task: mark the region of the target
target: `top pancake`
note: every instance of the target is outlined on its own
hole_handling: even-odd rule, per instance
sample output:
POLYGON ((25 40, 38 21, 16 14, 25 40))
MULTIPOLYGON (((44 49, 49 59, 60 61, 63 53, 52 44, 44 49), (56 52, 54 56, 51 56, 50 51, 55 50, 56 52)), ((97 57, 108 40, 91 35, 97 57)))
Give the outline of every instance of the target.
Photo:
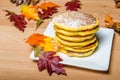
POLYGON ((96 18, 92 15, 84 13, 81 12, 81 13, 73 11, 71 12, 67 12, 57 16, 53 18, 54 27, 55 26, 56 26, 60 28, 61 29, 63 29, 69 31, 80 31, 92 29, 96 27, 97 25, 98 27, 98 22, 99 22, 97 18, 96 18))

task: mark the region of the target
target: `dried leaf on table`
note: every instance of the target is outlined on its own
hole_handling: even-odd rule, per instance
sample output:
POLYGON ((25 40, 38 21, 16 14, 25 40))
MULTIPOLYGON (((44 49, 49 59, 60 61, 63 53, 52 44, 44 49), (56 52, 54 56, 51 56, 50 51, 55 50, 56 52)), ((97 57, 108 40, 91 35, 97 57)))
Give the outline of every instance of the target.
POLYGON ((113 21, 112 17, 107 14, 105 16, 104 22, 105 21, 107 29, 108 28, 114 29, 116 32, 120 33, 120 22, 113 21))
POLYGON ((77 11, 78 8, 82 8, 79 6, 81 5, 80 0, 72 0, 70 1, 65 4, 66 8, 66 10, 75 11, 77 11))
POLYGON ((43 3, 37 6, 39 7, 39 8, 47 10, 49 8, 55 8, 60 6, 52 2, 46 2, 44 3, 43 3))
POLYGON ((26 43, 30 44, 31 46, 36 47, 40 45, 40 43, 45 43, 44 39, 47 37, 42 34, 39 34, 35 33, 31 35, 26 41, 26 43))
POLYGON ((43 9, 41 13, 40 10, 38 13, 40 18, 44 19, 48 18, 54 14, 55 13, 59 11, 55 8, 48 8, 47 10, 45 9, 43 9))
POLYGON ((48 37, 44 39, 45 43, 40 43, 40 46, 44 48, 42 49, 45 51, 57 51, 57 49, 55 47, 57 46, 54 39, 50 37, 48 37))
POLYGON ((10 22, 14 22, 14 24, 20 31, 24 31, 25 28, 27 23, 23 15, 19 15, 13 12, 6 10, 4 11, 7 12, 6 16, 9 16, 10 22))
POLYGON ((114 30, 120 34, 120 22, 115 22, 113 26, 112 27, 114 30))
POLYGON ((39 20, 39 15, 38 17, 37 11, 35 7, 26 5, 22 5, 20 9, 21 9, 22 16, 23 14, 28 20, 32 19, 35 20, 39 20))
POLYGON ((58 56, 53 56, 57 53, 52 51, 50 52, 45 52, 44 55, 45 56, 39 57, 38 65, 37 63, 39 71, 41 71, 45 69, 47 69, 47 71, 49 74, 51 76, 53 72, 54 72, 59 75, 61 74, 66 75, 66 73, 64 69, 63 70, 63 65, 58 62, 62 61, 62 59, 58 56))
POLYGON ((43 20, 48 18, 54 14, 54 13, 58 12, 57 7, 60 7, 58 5, 52 2, 45 2, 39 5, 37 5, 37 9, 41 8, 40 9, 42 10, 38 11, 38 13, 40 20, 37 21, 37 29, 39 26, 43 21, 43 20))
POLYGON ((46 36, 42 34, 35 34, 37 33, 33 34, 26 40, 26 44, 27 43, 33 47, 33 48, 40 47, 45 51, 57 51, 57 49, 55 48, 57 45, 55 42, 55 40, 53 38, 46 36))
POLYGON ((116 8, 120 8, 120 0, 114 0, 116 5, 115 6, 116 8))
POLYGON ((56 45, 57 45, 52 37, 46 36, 42 34, 39 34, 35 33, 29 37, 26 41, 26 43, 30 44, 33 48, 35 57, 39 57, 39 60, 37 65, 40 72, 41 71, 44 69, 47 69, 47 71, 49 74, 51 76, 53 72, 54 72, 59 75, 61 74, 66 75, 66 73, 64 69, 63 70, 63 65, 58 62, 62 61, 62 59, 58 56, 56 56, 57 48, 56 50, 56 45))
POLYGON ((113 26, 114 22, 112 19, 112 17, 107 14, 106 13, 104 21, 106 22, 108 27, 111 28, 113 26))
POLYGON ((10 3, 16 4, 16 6, 24 4, 31 5, 29 4, 35 5, 41 1, 39 0, 9 0, 12 2, 10 3))

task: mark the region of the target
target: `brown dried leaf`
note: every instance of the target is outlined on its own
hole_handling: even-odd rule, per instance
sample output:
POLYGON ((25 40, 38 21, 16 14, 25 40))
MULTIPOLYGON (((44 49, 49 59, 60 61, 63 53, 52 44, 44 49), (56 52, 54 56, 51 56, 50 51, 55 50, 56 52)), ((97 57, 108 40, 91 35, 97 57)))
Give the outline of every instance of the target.
POLYGON ((14 4, 16 4, 16 6, 24 4, 30 5, 29 4, 35 5, 41 1, 39 0, 9 0, 14 4))

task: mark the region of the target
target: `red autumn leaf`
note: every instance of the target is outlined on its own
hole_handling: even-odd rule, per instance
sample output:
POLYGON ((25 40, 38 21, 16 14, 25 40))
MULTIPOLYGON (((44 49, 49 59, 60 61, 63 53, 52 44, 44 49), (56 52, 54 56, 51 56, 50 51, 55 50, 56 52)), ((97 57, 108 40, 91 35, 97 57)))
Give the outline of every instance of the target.
POLYGON ((20 31, 24 31, 24 30, 26 26, 25 26, 27 23, 23 15, 19 15, 13 12, 11 12, 7 10, 4 10, 7 12, 6 16, 9 16, 10 22, 14 22, 14 24, 20 31))
POLYGON ((49 51, 51 52, 45 52, 44 55, 45 53, 44 57, 40 57, 37 65, 38 65, 39 72, 40 71, 44 70, 42 69, 47 69, 47 71, 49 74, 51 76, 53 72, 54 72, 59 75, 61 74, 66 75, 66 73, 64 69, 63 70, 63 65, 58 62, 62 61, 62 60, 59 56, 55 56, 53 55, 57 52, 49 51))
POLYGON ((53 15, 51 14, 58 12, 56 8, 54 7, 52 8, 48 8, 47 10, 43 9, 42 8, 42 12, 39 11, 38 13, 40 18, 45 19, 50 17, 51 16, 53 15))
POLYGON ((54 7, 53 8, 49 8, 46 10, 47 9, 42 9, 42 11, 39 11, 38 14, 40 18, 40 20, 37 20, 37 25, 36 23, 37 27, 36 29, 41 25, 39 24, 43 23, 43 20, 48 18, 54 14, 55 13, 59 11, 54 7))
POLYGON ((71 1, 66 3, 65 5, 66 7, 67 5, 66 10, 74 11, 77 11, 78 8, 82 8, 79 6, 81 5, 79 0, 71 0, 71 1))

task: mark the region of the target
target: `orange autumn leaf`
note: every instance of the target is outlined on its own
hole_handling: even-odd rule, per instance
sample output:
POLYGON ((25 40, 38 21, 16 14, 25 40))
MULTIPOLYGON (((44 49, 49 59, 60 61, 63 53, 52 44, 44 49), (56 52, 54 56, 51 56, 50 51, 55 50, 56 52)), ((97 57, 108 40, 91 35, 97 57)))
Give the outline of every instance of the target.
POLYGON ((104 21, 109 24, 108 27, 112 27, 114 23, 114 20, 113 22, 112 17, 107 14, 105 16, 105 20, 104 21))
POLYGON ((38 10, 38 6, 28 6, 31 8, 35 10, 36 13, 38 10))
POLYGON ((45 43, 44 39, 47 37, 42 34, 36 34, 36 33, 32 35, 26 40, 26 44, 27 43, 33 46, 39 46, 40 43, 45 43))
POLYGON ((47 2, 43 3, 37 6, 39 7, 39 8, 47 10, 49 8, 60 7, 58 5, 52 2, 47 2))

